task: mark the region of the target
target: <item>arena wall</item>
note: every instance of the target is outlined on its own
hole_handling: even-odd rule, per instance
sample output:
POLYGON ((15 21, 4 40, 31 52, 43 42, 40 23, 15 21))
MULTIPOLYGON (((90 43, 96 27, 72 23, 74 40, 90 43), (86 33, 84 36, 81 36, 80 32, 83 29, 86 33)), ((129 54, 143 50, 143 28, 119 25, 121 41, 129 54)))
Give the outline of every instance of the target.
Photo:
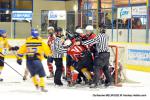
MULTIPOLYGON (((150 72, 150 46, 149 44, 137 43, 133 43, 117 42, 111 42, 110 45, 114 45, 124 47, 122 48, 118 48, 119 50, 119 55, 118 53, 119 60, 124 66, 130 69, 141 71, 150 72)), ((8 40, 10 44, 10 45, 15 46, 21 46, 24 42, 25 44, 25 39, 10 39, 8 40)), ((8 58, 13 58, 16 56, 12 56, 12 52, 10 52, 9 55, 5 56, 8 58)), ((110 47, 111 57, 111 58, 115 58, 115 56, 112 51, 110 47)), ((47 42, 47 39, 44 39, 45 43, 47 42)))

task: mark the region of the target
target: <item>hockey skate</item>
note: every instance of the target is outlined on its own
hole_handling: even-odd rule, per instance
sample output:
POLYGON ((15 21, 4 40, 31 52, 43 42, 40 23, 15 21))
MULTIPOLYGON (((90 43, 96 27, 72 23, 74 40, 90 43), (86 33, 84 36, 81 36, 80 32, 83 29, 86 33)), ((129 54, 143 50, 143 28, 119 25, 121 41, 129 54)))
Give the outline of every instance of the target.
POLYGON ((54 77, 54 73, 52 72, 51 71, 49 76, 46 77, 49 78, 53 78, 54 77))
POLYGON ((76 81, 70 80, 72 81, 68 81, 68 86, 71 87, 75 86, 77 83, 76 81))
POLYGON ((39 88, 39 85, 35 85, 35 87, 38 91, 39 88))
POLYGON ((43 87, 39 87, 41 88, 41 92, 48 92, 48 90, 43 87))
POLYGON ((27 77, 25 76, 23 76, 23 80, 26 81, 27 79, 27 77))
POLYGON ((63 86, 63 83, 61 82, 54 82, 56 86, 63 86))
POLYGON ((105 82, 105 87, 108 87, 112 85, 112 83, 111 82, 107 82, 106 84, 105 82))
POLYGON ((89 80, 88 82, 88 86, 89 85, 93 84, 93 80, 89 80))
POLYGON ((65 73, 64 71, 62 74, 62 78, 65 80, 67 80, 65 73))
POLYGON ((72 87, 74 82, 72 82, 71 77, 67 77, 67 86, 71 87, 71 85, 72 87))
POLYGON ((78 78, 76 82, 77 84, 81 84, 82 83, 82 79, 80 78, 78 78))
POLYGON ((90 85, 90 88, 97 88, 98 86, 99 85, 94 83, 90 85))
POLYGON ((3 78, 0 78, 0 82, 3 82, 3 78))

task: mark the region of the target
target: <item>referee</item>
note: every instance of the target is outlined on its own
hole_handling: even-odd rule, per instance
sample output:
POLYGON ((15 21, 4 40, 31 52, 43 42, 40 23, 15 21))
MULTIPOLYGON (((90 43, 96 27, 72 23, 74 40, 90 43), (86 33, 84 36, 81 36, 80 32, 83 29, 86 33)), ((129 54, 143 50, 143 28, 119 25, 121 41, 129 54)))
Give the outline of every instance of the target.
POLYGON ((55 86, 56 85, 62 86, 63 84, 61 80, 62 73, 63 63, 62 56, 63 58, 63 49, 64 51, 63 47, 62 34, 62 28, 58 27, 57 27, 55 31, 55 34, 56 38, 54 39, 54 43, 52 45, 53 57, 55 62, 56 68, 54 79, 55 86))
POLYGON ((100 34, 99 34, 93 39, 85 41, 79 42, 76 43, 76 45, 82 44, 83 45, 96 44, 96 49, 97 53, 95 54, 94 61, 94 72, 93 85, 92 83, 91 88, 96 88, 98 86, 99 80, 100 75, 99 70, 102 69, 104 73, 106 78, 105 85, 106 86, 110 86, 111 84, 111 76, 108 68, 109 64, 110 53, 109 51, 108 42, 108 38, 106 34, 105 35, 105 31, 104 26, 101 30, 100 34))

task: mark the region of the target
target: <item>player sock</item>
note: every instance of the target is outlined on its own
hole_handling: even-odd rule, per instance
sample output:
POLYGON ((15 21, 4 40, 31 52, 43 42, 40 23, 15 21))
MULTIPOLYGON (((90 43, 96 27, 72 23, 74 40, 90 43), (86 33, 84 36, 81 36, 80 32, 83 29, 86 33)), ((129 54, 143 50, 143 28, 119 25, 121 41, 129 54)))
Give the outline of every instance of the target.
POLYGON ((40 86, 41 87, 45 87, 45 82, 44 77, 40 77, 39 87, 40 86))
POLYGON ((33 75, 32 80, 36 88, 40 85, 39 84, 38 80, 36 76, 34 76, 33 75))
POLYGON ((54 77, 53 66, 51 63, 47 63, 50 74, 51 75, 47 76, 47 78, 51 78, 54 77))
POLYGON ((2 69, 3 71, 4 66, 0 66, 0 81, 3 81, 3 79, 1 75, 2 73, 2 69))
POLYGON ((89 71, 85 68, 81 69, 81 71, 87 79, 88 81, 92 79, 89 71))
POLYGON ((48 68, 50 73, 54 72, 53 71, 53 65, 50 63, 48 63, 48 68))
POLYGON ((5 66, 0 66, 0 75, 2 71, 4 67, 5 66))
POLYGON ((45 82, 44 77, 40 77, 40 80, 39 85, 41 88, 41 92, 48 92, 47 88, 46 90, 45 87, 45 82))
POLYGON ((70 66, 71 73, 73 70, 75 70, 74 66, 70 66))

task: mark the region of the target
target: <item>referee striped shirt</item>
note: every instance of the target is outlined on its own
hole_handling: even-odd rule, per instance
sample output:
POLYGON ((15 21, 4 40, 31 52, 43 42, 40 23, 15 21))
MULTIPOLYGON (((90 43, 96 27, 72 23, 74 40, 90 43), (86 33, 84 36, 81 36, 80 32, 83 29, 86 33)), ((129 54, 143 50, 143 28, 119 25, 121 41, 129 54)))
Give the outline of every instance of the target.
POLYGON ((52 44, 53 58, 62 58, 63 56, 64 50, 63 46, 62 39, 58 37, 57 36, 54 40, 53 44, 52 44))
POLYGON ((82 43, 83 45, 96 44, 96 49, 98 53, 103 52, 108 52, 109 50, 108 41, 108 37, 105 33, 101 33, 97 35, 96 38, 90 40, 84 41, 82 43))

